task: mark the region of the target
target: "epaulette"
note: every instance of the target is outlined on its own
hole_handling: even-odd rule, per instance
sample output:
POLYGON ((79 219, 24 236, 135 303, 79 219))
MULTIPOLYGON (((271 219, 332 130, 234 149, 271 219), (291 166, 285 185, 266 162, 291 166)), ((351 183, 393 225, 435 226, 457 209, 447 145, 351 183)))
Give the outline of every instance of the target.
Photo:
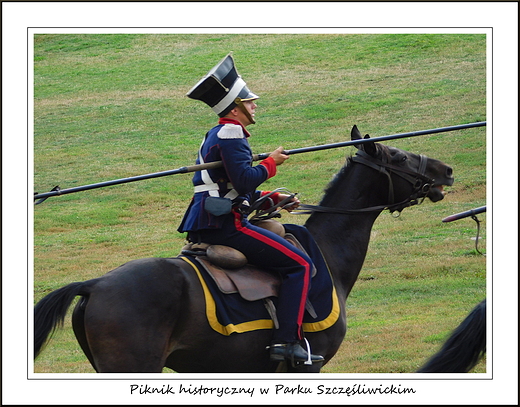
POLYGON ((223 139, 241 139, 245 137, 244 134, 242 127, 239 125, 233 124, 227 123, 229 124, 224 124, 217 134, 218 138, 223 139))

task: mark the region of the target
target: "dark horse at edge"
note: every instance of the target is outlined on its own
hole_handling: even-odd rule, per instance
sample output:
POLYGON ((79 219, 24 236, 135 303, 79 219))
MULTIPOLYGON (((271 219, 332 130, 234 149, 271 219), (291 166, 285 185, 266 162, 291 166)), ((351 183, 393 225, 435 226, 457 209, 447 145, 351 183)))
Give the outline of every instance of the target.
MULTIPOLYGON (((278 364, 270 361, 266 347, 270 342, 272 332, 266 329, 225 336, 213 330, 208 323, 205 313, 205 302, 202 287, 193 269, 179 258, 146 258, 131 261, 98 278, 69 284, 49 294, 36 304, 34 312, 34 356, 38 355, 49 336, 63 321, 68 308, 76 296, 82 296, 73 313, 72 320, 75 336, 96 372, 143 372, 160 373, 164 366, 183 373, 280 372, 278 364)), ((434 203, 444 198, 443 186, 453 184, 452 168, 438 160, 377 143, 359 143, 356 155, 350 158, 329 184, 319 205, 313 208, 305 226, 319 246, 330 269, 340 306, 340 314, 336 322, 325 330, 305 333, 313 353, 323 355, 326 363, 337 353, 347 331, 345 303, 363 265, 373 224, 383 210, 400 211, 427 198, 434 203)), ((288 365, 284 370, 291 372, 320 372, 321 364, 294 368, 288 365)), ((363 138, 355 125, 351 133, 353 141, 363 138)))
POLYGON ((432 356, 421 368, 416 371, 419 373, 465 373, 473 369, 486 353, 486 307, 486 298, 478 304, 472 310, 453 332, 449 336, 437 353, 432 356))

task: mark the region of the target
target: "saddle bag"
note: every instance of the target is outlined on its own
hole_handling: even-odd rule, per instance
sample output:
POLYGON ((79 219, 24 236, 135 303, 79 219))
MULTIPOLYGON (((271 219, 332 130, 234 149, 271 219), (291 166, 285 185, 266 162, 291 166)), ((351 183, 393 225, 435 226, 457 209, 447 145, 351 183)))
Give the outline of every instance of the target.
POLYGON ((223 197, 214 197, 210 196, 205 199, 204 205, 204 209, 209 213, 215 216, 220 216, 231 213, 232 208, 232 203, 231 199, 223 197))

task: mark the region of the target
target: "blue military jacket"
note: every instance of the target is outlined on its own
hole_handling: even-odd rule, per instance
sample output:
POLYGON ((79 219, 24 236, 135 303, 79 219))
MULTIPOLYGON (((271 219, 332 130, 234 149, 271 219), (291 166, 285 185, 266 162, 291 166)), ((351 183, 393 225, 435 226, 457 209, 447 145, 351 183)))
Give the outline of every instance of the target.
POLYGON ((235 208, 242 205, 244 201, 254 202, 261 194, 257 189, 264 181, 276 174, 276 165, 273 159, 269 157, 256 166, 252 166, 252 153, 248 141, 249 133, 239 122, 232 119, 221 118, 218 125, 212 128, 206 135, 200 149, 196 164, 223 161, 223 167, 196 172, 192 180, 195 188, 195 192, 178 230, 180 232, 196 231, 202 229, 220 228, 223 222, 227 216, 235 216, 232 214, 216 216, 204 210, 205 201, 210 195, 222 197, 229 196, 235 208))

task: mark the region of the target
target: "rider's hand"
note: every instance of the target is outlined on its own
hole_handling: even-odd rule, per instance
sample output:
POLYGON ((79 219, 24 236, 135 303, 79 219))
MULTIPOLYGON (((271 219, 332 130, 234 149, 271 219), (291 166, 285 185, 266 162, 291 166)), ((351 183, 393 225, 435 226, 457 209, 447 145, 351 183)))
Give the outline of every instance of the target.
POLYGON ((275 151, 271 152, 269 156, 273 158, 277 166, 283 164, 289 157, 288 155, 284 154, 283 153, 284 149, 280 145, 275 151))
MULTIPOLYGON (((295 209, 299 207, 300 203, 300 201, 297 196, 295 196, 286 204, 284 209, 290 212, 295 209)), ((280 193, 278 196, 280 202, 289 197, 290 195, 280 193)))

